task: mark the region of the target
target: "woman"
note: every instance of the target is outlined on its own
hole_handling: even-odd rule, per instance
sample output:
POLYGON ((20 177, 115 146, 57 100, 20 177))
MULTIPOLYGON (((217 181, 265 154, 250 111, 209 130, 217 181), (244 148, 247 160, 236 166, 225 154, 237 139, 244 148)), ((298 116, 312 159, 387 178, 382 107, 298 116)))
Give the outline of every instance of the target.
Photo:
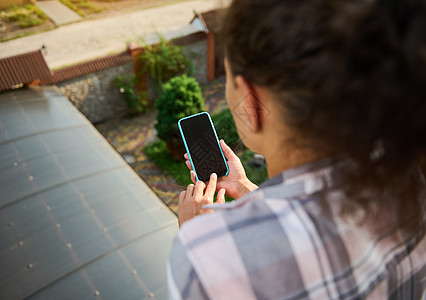
POLYGON ((181 229, 176 239, 168 268, 170 299, 361 299, 424 299, 426 274, 425 205, 426 188, 422 170, 426 148, 426 8, 424 2, 413 0, 398 1, 264 0, 234 0, 224 15, 222 38, 226 56, 226 96, 242 141, 250 149, 265 156, 270 180, 258 188, 247 179, 239 159, 225 143, 221 144, 230 166, 229 176, 218 179, 214 173, 207 184, 195 181, 179 197, 179 222, 181 229), (224 204, 224 193, 237 200, 224 204), (219 194, 213 205, 215 190, 219 194))

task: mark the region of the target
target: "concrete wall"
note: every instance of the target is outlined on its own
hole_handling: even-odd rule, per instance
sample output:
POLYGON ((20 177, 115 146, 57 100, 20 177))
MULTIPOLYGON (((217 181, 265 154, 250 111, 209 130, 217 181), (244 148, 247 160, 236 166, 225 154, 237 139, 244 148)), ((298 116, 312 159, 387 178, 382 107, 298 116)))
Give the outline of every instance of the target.
POLYGON ((130 75, 133 71, 133 61, 125 64, 117 66, 94 73, 90 74, 61 83, 57 85, 62 93, 73 102, 73 103, 92 123, 96 123, 112 119, 126 114, 128 111, 122 95, 117 87, 113 85, 118 75, 130 75))

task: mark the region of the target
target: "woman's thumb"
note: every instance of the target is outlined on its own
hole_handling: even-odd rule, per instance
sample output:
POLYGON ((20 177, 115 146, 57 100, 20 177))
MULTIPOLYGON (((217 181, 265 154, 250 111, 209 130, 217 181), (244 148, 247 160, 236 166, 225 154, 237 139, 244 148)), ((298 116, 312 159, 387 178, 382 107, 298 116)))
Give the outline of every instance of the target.
POLYGON ((233 160, 238 159, 238 157, 233 151, 225 142, 222 138, 220 141, 220 142, 223 152, 225 156, 228 160, 233 160))
POLYGON ((219 190, 217 194, 216 203, 220 204, 224 204, 225 202, 225 191, 226 193, 225 188, 224 190, 223 188, 219 190))

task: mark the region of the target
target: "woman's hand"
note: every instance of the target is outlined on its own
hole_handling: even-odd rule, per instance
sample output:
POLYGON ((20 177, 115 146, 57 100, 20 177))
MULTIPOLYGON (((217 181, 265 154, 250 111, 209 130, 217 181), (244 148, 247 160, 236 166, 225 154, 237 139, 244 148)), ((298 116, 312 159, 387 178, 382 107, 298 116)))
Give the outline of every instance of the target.
MULTIPOLYGON (((225 189, 226 195, 234 199, 237 199, 254 190, 259 187, 247 179, 243 166, 240 160, 236 154, 232 150, 223 140, 220 140, 221 147, 225 156, 228 160, 229 174, 220 178, 217 182, 216 190, 225 189)), ((192 183, 196 184, 195 172, 192 169, 187 152, 184 156, 186 160, 186 165, 190 170, 192 183)))
MULTIPOLYGON (((217 176, 214 172, 210 177, 210 179, 206 187, 205 183, 201 181, 196 182, 195 185, 193 184, 188 185, 187 190, 181 192, 179 196, 178 209, 178 215, 179 227, 185 222, 197 215, 209 212, 210 210, 203 209, 203 206, 207 204, 212 204, 213 202, 217 184, 217 176)), ((218 191, 216 203, 225 203, 225 197, 224 199, 225 192, 224 188, 218 191)))

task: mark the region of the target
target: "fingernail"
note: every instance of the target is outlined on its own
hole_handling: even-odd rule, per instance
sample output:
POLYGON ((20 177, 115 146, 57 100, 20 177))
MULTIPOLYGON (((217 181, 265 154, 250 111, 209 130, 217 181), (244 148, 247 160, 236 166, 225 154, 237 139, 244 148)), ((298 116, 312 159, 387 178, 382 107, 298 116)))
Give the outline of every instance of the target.
POLYGON ((217 177, 216 173, 212 173, 211 176, 212 179, 216 177, 217 177))

